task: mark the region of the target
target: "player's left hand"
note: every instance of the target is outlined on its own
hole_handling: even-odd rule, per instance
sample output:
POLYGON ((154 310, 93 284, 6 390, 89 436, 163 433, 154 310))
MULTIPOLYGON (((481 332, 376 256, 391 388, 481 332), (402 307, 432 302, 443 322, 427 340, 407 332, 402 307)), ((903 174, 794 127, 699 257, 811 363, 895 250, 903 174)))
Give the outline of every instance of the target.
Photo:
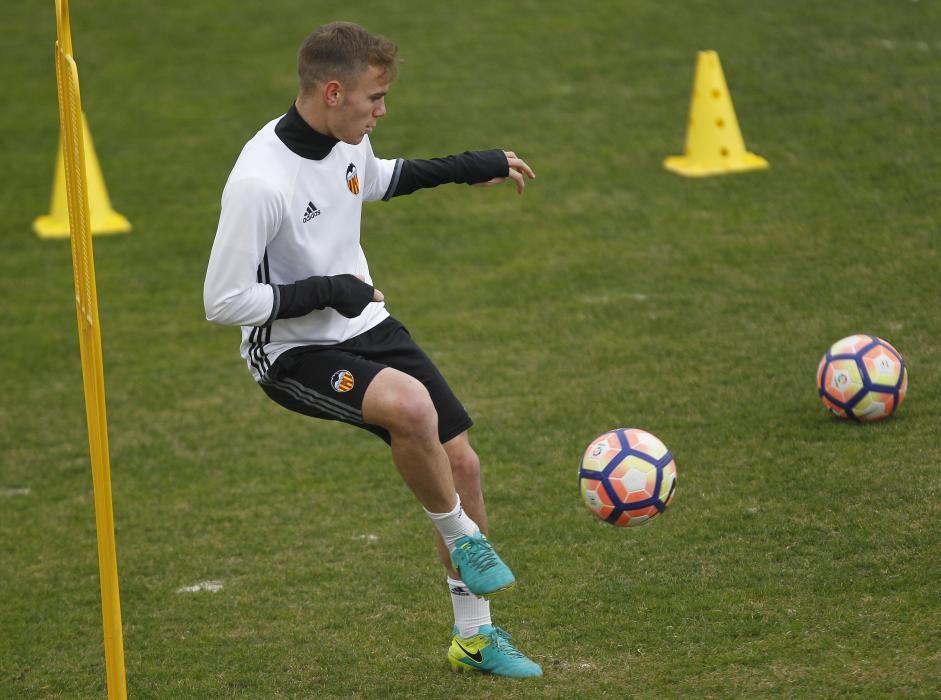
POLYGON ((524 175, 530 179, 534 179, 536 177, 532 168, 512 151, 504 151, 509 165, 509 172, 508 176, 495 178, 482 183, 478 183, 479 186, 491 186, 501 184, 508 179, 512 179, 515 183, 518 194, 522 194, 526 185, 524 175))

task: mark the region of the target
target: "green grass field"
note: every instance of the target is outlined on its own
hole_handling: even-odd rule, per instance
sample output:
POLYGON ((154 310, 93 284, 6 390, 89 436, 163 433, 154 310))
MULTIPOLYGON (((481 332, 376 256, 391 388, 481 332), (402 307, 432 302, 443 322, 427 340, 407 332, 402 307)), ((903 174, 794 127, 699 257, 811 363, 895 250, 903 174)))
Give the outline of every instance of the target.
MULTIPOLYGON (((214 2, 73 2, 72 29, 84 104, 114 206, 135 224, 131 235, 95 238, 129 696, 136 698, 314 698, 937 697, 941 689, 941 483, 940 132, 941 5, 926 1, 656 2, 380 3, 214 2), (383 442, 350 427, 311 421, 275 406, 254 385, 237 352, 238 332, 203 320, 202 284, 223 185, 242 143, 293 100, 295 50, 310 28, 330 19, 352 19, 395 38, 405 61, 372 144, 380 157, 427 157, 496 146, 517 150, 538 172, 526 194, 452 186, 366 207, 363 243, 389 307, 429 351, 474 416, 495 540, 522 582, 515 593, 494 601, 495 620, 545 668, 545 678, 527 683, 450 674, 445 658, 452 616, 428 521, 395 473, 383 442), (676 455, 680 484, 670 511, 645 527, 622 531, 594 520, 576 494, 577 458, 592 436, 616 426, 637 426, 657 434, 676 455), (842 423, 827 414, 816 397, 815 366, 829 343, 860 331, 892 341, 909 363, 909 399, 892 419, 869 427, 842 423), (661 160, 682 151, 695 56, 700 48, 719 51, 747 146, 772 163, 766 171, 690 181, 663 170, 661 160), (206 579, 223 583, 220 592, 176 592, 206 579)), ((0 115, 0 294, 6 331, 0 369, 9 382, 0 399, 0 698, 103 698, 105 682, 93 509, 68 243, 41 241, 30 232, 32 218, 47 212, 58 133, 53 60, 54 12, 51 1, 3 4, 0 115)))

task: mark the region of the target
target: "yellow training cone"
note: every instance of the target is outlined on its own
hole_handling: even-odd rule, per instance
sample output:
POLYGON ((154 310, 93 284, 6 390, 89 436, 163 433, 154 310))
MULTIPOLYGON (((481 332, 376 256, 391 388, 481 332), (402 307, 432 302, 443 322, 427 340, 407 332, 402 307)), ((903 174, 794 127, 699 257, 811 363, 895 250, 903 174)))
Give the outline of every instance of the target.
MULTIPOLYGON (((131 225, 125 217, 113 210, 110 201, 85 117, 83 112, 82 120, 84 156, 86 168, 91 233, 98 234, 124 233, 131 230, 131 225)), ((50 214, 37 217, 33 223, 34 233, 43 238, 68 238, 70 234, 67 201, 67 196, 62 149, 60 142, 54 177, 50 214)))
POLYGON ((664 161, 664 168, 684 176, 697 177, 768 168, 769 164, 765 159, 746 150, 719 59, 716 51, 699 51, 689 113, 689 121, 684 155, 667 157, 664 161))

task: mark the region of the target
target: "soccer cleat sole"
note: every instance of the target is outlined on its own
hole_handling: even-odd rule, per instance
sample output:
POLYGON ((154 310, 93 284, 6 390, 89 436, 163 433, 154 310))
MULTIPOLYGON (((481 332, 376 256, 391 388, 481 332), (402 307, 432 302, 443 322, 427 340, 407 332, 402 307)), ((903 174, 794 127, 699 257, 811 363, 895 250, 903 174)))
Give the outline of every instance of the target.
MULTIPOLYGON (((514 580, 514 581, 503 587, 490 592, 482 593, 470 591, 476 596, 482 598, 488 598, 496 595, 500 595, 514 590, 518 582, 514 580)), ((458 573, 460 576, 459 570, 458 573)))
POLYGON ((475 667, 464 664, 461 662, 450 657, 448 657, 448 661, 451 667, 452 672, 464 673, 467 672, 474 672, 483 673, 482 670, 475 667))
POLYGON ((516 580, 506 586, 489 593, 484 594, 480 594, 479 597, 487 598, 492 596, 499 595, 513 591, 517 584, 516 580))

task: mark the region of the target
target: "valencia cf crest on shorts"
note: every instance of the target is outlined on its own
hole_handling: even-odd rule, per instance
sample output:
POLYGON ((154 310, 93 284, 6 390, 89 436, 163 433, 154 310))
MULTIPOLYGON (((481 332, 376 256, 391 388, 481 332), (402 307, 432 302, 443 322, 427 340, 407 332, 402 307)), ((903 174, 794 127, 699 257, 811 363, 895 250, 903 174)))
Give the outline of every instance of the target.
POLYGON ((350 391, 354 385, 354 378, 351 372, 345 369, 335 372, 332 376, 331 381, 331 385, 334 390, 339 393, 344 393, 350 391))
POLYGON ((358 176, 356 168, 354 164, 350 163, 346 172, 346 183, 349 190, 353 195, 359 194, 360 189, 359 188, 358 176))

